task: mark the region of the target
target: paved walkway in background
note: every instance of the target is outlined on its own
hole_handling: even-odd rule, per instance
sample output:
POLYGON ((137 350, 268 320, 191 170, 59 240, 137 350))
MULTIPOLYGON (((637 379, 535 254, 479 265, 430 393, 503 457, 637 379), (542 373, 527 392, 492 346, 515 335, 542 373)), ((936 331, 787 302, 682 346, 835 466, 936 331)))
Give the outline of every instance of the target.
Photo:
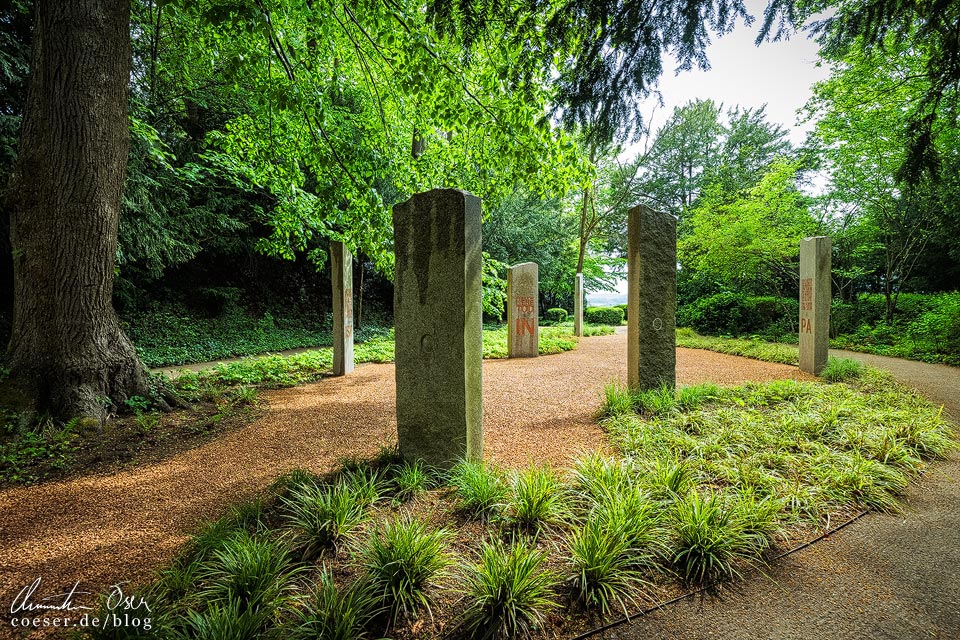
MULTIPOLYGON (((854 640, 960 639, 960 461, 956 458, 935 464, 919 482, 909 488, 903 514, 870 514, 838 533, 774 564, 766 577, 755 576, 724 591, 720 597, 693 597, 595 637, 608 639, 637 640, 652 638, 701 639, 854 640)), ((831 350, 831 355, 856 359, 872 366, 888 369, 899 379, 944 406, 945 413, 960 423, 960 368, 904 360, 854 352, 831 350)))

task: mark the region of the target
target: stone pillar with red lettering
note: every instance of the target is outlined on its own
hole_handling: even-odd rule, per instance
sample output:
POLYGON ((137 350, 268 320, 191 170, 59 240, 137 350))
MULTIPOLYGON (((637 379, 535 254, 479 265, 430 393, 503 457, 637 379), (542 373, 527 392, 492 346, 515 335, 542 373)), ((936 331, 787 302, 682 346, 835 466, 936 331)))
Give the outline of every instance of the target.
POLYGON ((330 245, 332 290, 333 290, 333 375, 338 376, 354 371, 354 334, 352 278, 352 256, 350 251, 342 242, 332 241, 330 245))
POLYGON ((508 335, 508 354, 509 358, 522 357, 534 357, 538 355, 538 264, 531 262, 527 262, 510 267, 507 272, 507 313, 508 335))
POLYGON ((628 211, 628 306, 627 317, 628 329, 627 378, 629 387, 645 390, 676 387, 676 333, 677 219, 671 214, 656 211, 639 204, 628 211))
POLYGON ((799 336, 799 365, 801 370, 818 376, 828 362, 830 311, 832 296, 832 240, 827 235, 802 239, 800 247, 800 313, 799 336))

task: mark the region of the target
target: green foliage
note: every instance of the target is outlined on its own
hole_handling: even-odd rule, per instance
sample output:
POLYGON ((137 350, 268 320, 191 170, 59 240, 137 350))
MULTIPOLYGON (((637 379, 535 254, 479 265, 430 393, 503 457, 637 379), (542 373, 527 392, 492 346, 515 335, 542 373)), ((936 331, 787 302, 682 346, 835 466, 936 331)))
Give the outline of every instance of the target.
POLYGON ((683 328, 677 330, 677 346, 682 348, 703 349, 734 355, 742 356, 770 362, 795 365, 798 363, 798 350, 796 346, 790 345, 770 343, 758 340, 719 338, 698 335, 691 330, 683 328))
POLYGON ((755 554, 754 540, 745 530, 733 510, 726 509, 717 495, 701 496, 697 491, 692 491, 675 503, 672 525, 675 538, 673 542, 672 561, 679 575, 688 583, 705 584, 739 576, 735 563, 751 560, 755 554))
POLYGON ((402 518, 385 523, 382 527, 374 528, 361 552, 362 563, 372 589, 381 604, 391 612, 391 622, 395 623, 398 616, 413 617, 421 609, 425 608, 429 613, 430 599, 425 590, 430 582, 440 576, 450 561, 446 551, 446 546, 451 534, 445 529, 429 530, 423 522, 409 518, 402 518))
POLYGON ((630 541, 624 526, 610 528, 600 513, 592 513, 584 525, 573 530, 568 538, 569 561, 574 570, 572 585, 575 600, 587 608, 599 608, 604 615, 608 614, 614 605, 618 605, 625 615, 629 615, 627 604, 633 604, 633 596, 639 585, 643 584, 643 573, 634 566, 631 557, 630 541))
POLYGON ((620 326, 624 319, 624 311, 619 307, 587 307, 584 311, 584 318, 586 322, 596 324, 620 326))
POLYGON ((828 382, 834 383, 847 381, 859 377, 863 366, 861 363, 855 360, 833 357, 829 358, 826 366, 820 374, 822 379, 828 382))
POLYGON ((44 478, 49 472, 61 472, 71 468, 75 462, 75 454, 80 439, 81 421, 76 419, 60 425, 48 419, 24 426, 17 414, 4 410, 0 414, 0 484, 18 484, 35 482, 44 478))
POLYGON ((282 541, 253 536, 243 531, 224 541, 223 545, 212 552, 199 571, 199 580, 204 586, 199 595, 209 604, 227 606, 238 603, 240 611, 275 610, 280 600, 292 587, 292 580, 296 570, 290 567, 291 559, 288 550, 282 541))
POLYGON ((566 310, 561 308, 549 308, 545 313, 546 320, 557 324, 565 322, 567 320, 568 314, 566 310))
POLYGON ((922 468, 922 460, 943 455, 957 446, 952 431, 936 407, 894 382, 888 374, 862 367, 860 374, 841 385, 779 381, 762 384, 753 383, 716 393, 707 389, 695 391, 685 409, 660 410, 646 420, 622 411, 602 422, 617 445, 642 472, 639 482, 623 479, 632 476, 608 465, 589 464, 582 469, 596 469, 589 476, 578 469, 578 484, 584 484, 583 476, 599 478, 623 495, 624 487, 641 486, 655 498, 670 503, 681 497, 689 501, 677 512, 682 530, 684 555, 674 550, 684 575, 697 581, 734 575, 741 556, 760 553, 783 524, 801 520, 816 520, 835 509, 865 506, 880 509, 893 509, 909 478, 922 468))
MULTIPOLYGON (((572 350, 577 347, 577 338, 572 335, 572 327, 540 327, 538 337, 538 350, 540 355, 550 355, 572 350)), ((483 342, 484 349, 483 358, 504 358, 508 357, 507 340, 507 326, 484 329, 483 342)))
POLYGON ((565 513, 563 483, 551 467, 532 466, 514 475, 508 509, 511 519, 521 527, 538 529, 543 525, 558 521, 565 513))
POLYGON ((406 461, 393 469, 391 483, 394 493, 395 501, 404 502, 413 498, 430 488, 432 481, 431 473, 426 468, 422 460, 417 460, 413 462, 406 461))
POLYGON ((369 582, 358 582, 346 588, 338 588, 331 572, 325 568, 320 573, 315 590, 308 595, 305 607, 296 610, 296 616, 293 622, 284 629, 284 636, 294 640, 313 640, 320 638, 327 640, 363 640, 370 637, 366 630, 367 626, 381 610, 374 590, 369 582))
POLYGON ((492 258, 484 251, 481 275, 482 285, 482 303, 484 315, 499 322, 503 320, 507 295, 507 282, 505 276, 508 265, 492 258))
MULTIPOLYGON (((212 318, 200 316, 181 307, 173 306, 139 313, 127 319, 129 332, 145 365, 153 367, 179 365, 307 347, 328 346, 332 344, 332 329, 330 325, 303 318, 290 318, 278 319, 268 313, 259 318, 249 315, 237 306, 230 304, 225 311, 212 318)), ((390 335, 390 328, 366 324, 355 332, 357 342, 375 341, 390 335)))
POLYGON ((354 492, 349 484, 340 482, 332 486, 305 485, 291 490, 289 496, 281 498, 287 512, 287 523, 292 527, 300 541, 305 557, 311 557, 330 547, 334 547, 357 528, 366 518, 365 499, 354 492))
POLYGON ((547 556, 520 538, 508 549, 498 540, 486 541, 481 545, 479 563, 468 567, 465 577, 464 594, 469 604, 463 615, 463 627, 470 636, 495 639, 506 638, 530 637, 537 628, 545 623, 547 614, 558 607, 553 595, 554 576, 542 566, 547 556))
POLYGON ((482 518, 488 518, 501 510, 508 493, 508 489, 500 471, 486 465, 482 462, 461 461, 451 470, 448 480, 454 486, 459 505, 463 509, 482 518))

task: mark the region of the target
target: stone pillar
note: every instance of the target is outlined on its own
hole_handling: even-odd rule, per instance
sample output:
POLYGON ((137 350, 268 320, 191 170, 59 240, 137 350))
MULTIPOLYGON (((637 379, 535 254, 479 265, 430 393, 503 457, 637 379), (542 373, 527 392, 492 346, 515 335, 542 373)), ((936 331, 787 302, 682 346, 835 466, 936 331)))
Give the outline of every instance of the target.
POLYGON ((666 386, 674 389, 676 382, 676 274, 677 270, 676 247, 676 219, 672 214, 658 212, 640 204, 628 212, 628 384, 631 388, 654 389, 666 386))
POLYGON ((575 282, 574 305, 574 335, 579 337, 583 335, 584 301, 583 274, 577 272, 575 282))
POLYGON ((395 357, 397 429, 400 452, 407 459, 421 459, 433 466, 449 468, 460 458, 482 460, 482 369, 481 200, 475 196, 459 190, 438 189, 416 195, 393 208, 396 267, 394 308, 396 353, 395 357))
POLYGON ((338 376, 354 371, 354 334, 352 278, 352 256, 350 250, 341 242, 332 241, 330 245, 332 290, 333 290, 333 375, 338 376))
POLYGON ((799 339, 799 369, 818 376, 826 365, 828 359, 830 312, 832 293, 831 289, 832 243, 831 238, 826 236, 804 238, 800 245, 800 316, 799 339))
POLYGON ((531 262, 511 266, 507 272, 507 313, 508 335, 508 356, 512 358, 517 357, 534 357, 538 355, 538 264, 531 262))

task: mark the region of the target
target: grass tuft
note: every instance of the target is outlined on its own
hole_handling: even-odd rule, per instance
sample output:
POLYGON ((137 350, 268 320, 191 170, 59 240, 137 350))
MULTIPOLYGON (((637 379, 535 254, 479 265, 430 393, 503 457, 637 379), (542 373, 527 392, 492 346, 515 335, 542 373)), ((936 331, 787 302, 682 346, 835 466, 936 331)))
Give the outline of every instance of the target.
POLYGON ((863 369, 863 365, 856 360, 830 357, 820 376, 824 381, 831 383, 837 383, 859 378, 863 369))
POLYGON ((365 546, 361 551, 362 562, 374 594, 382 605, 390 610, 390 620, 393 625, 399 616, 413 617, 419 609, 426 608, 430 613, 430 600, 425 590, 429 582, 437 578, 449 564, 450 560, 446 552, 446 545, 452 534, 446 529, 429 530, 425 524, 415 519, 400 518, 373 530, 365 546))
POLYGON ((335 547, 366 519, 365 504, 351 489, 347 484, 339 483, 332 486, 319 487, 315 486, 308 486, 292 491, 289 497, 280 498, 286 507, 288 524, 295 530, 302 544, 304 558, 311 558, 328 548, 335 547))
POLYGON ((549 467, 532 466, 514 475, 509 506, 510 516, 514 523, 522 527, 539 529, 542 525, 559 521, 565 512, 564 497, 564 485, 553 469, 549 467))
POLYGON ((507 488, 499 471, 480 462, 468 461, 461 461, 451 471, 449 475, 449 481, 455 488, 455 493, 460 508, 481 518, 486 519, 496 514, 503 506, 504 501, 507 496, 507 488))
POLYGON ((283 637, 293 640, 362 640, 369 637, 366 628, 373 618, 382 610, 370 584, 366 582, 358 582, 343 590, 337 586, 331 572, 324 568, 320 574, 317 585, 306 599, 306 606, 298 610, 292 622, 284 631, 283 637))
POLYGON ((545 623, 547 614, 558 607, 553 595, 554 575, 543 568, 547 556, 522 539, 518 539, 508 550, 500 540, 485 541, 481 546, 479 563, 468 568, 465 578, 464 595, 469 604, 463 615, 463 627, 470 637, 492 639, 530 637, 534 631, 545 623))

